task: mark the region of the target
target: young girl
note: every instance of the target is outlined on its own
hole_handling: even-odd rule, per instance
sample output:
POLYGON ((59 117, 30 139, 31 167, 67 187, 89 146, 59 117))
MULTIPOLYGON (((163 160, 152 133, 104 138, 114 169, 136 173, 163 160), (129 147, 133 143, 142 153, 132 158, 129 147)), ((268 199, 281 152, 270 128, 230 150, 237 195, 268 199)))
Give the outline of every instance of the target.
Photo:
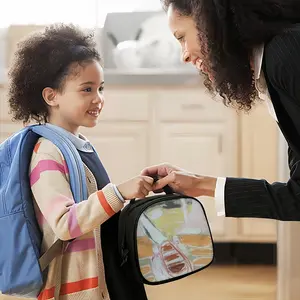
POLYGON ((117 185, 111 184, 104 168, 90 143, 79 132, 80 126, 92 127, 96 125, 104 103, 104 86, 103 71, 100 65, 100 58, 91 35, 87 35, 73 26, 55 25, 47 28, 42 32, 33 34, 20 44, 10 71, 9 103, 15 119, 26 123, 35 120, 60 131, 76 146, 85 166, 89 197, 78 204, 74 203, 70 188, 68 171, 62 154, 56 146, 45 138, 40 138, 34 149, 29 172, 32 192, 35 200, 34 205, 40 228, 43 234, 42 252, 47 251, 57 238, 65 241, 73 239, 63 254, 60 267, 57 257, 50 264, 44 288, 37 299, 96 300, 104 299, 119 300, 147 299, 143 285, 139 282, 135 282, 131 274, 124 274, 117 252, 118 224, 119 213, 127 199, 144 197, 152 190, 153 178, 145 176, 139 176, 117 185))

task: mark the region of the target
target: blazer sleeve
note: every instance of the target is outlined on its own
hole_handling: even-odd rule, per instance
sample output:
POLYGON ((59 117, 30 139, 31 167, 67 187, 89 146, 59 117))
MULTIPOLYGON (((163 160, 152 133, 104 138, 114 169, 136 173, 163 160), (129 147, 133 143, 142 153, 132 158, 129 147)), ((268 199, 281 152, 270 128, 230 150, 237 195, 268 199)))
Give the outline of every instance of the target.
MULTIPOLYGON (((300 161, 296 155, 293 156, 297 158, 293 163, 288 182, 284 183, 276 182, 270 183, 263 179, 259 180, 244 178, 227 178, 225 188, 225 211, 227 217, 267 218, 288 221, 300 221, 300 161)), ((281 102, 290 101, 289 105, 299 111, 298 120, 300 117, 300 33, 299 29, 290 29, 275 37, 268 45, 265 50, 265 61, 266 71, 269 82, 276 91, 279 96, 281 102)), ((296 136, 300 131, 299 127, 300 122, 292 119, 295 129, 296 136)))

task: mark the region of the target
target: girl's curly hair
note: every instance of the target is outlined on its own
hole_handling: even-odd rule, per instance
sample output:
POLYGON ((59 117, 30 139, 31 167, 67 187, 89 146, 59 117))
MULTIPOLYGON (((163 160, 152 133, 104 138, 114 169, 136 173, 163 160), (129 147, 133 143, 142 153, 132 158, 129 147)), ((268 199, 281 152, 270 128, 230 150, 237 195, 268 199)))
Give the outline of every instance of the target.
POLYGON ((219 94, 223 99, 224 104, 228 106, 230 105, 242 110, 249 111, 257 98, 258 95, 255 86, 253 70, 251 68, 250 64, 253 48, 269 41, 278 33, 289 26, 300 21, 300 0, 161 0, 163 6, 166 11, 171 4, 181 14, 185 16, 191 16, 195 23, 199 33, 199 38, 204 68, 213 76, 214 82, 210 82, 207 75, 203 74, 205 77, 204 83, 210 92, 219 94))
POLYGON ((9 84, 8 99, 11 113, 13 114, 13 119, 27 123, 32 120, 40 122, 46 122, 48 115, 48 107, 42 96, 42 92, 45 87, 50 87, 62 92, 65 80, 67 76, 76 71, 72 66, 81 65, 87 62, 95 60, 100 62, 100 55, 96 49, 96 45, 92 34, 86 34, 74 25, 54 24, 41 31, 36 32, 27 37, 19 43, 9 73, 9 84))

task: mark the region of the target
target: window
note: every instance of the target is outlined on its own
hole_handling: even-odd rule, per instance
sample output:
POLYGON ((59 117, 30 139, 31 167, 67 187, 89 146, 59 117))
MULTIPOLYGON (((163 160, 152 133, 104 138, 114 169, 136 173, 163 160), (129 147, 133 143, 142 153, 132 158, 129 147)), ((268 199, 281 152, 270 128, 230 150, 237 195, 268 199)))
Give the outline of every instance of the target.
POLYGON ((107 13, 114 12, 124 12, 148 10, 161 10, 160 0, 81 0, 83 1, 73 0, 1 0, 0 17, 0 84, 5 76, 5 64, 6 34, 7 28, 12 24, 19 24, 17 25, 28 24, 45 25, 56 22, 71 23, 87 28, 103 27, 107 13))
POLYGON ((6 27, 12 24, 47 24, 57 22, 66 22, 64 23, 73 22, 81 26, 95 27, 96 15, 97 15, 95 9, 97 0, 86 0, 82 1, 66 0, 4 0, 6 13, 0 19, 0 27, 6 27))
POLYGON ((85 0, 81 1, 67 0, 4 0, 0 11, 0 28, 7 27, 11 24, 47 24, 57 22, 71 23, 71 22, 84 27, 94 28, 95 27, 103 26, 107 13, 112 12, 127 12, 141 10, 157 10, 161 9, 160 2, 159 0, 128 0, 124 1, 118 0, 85 0))

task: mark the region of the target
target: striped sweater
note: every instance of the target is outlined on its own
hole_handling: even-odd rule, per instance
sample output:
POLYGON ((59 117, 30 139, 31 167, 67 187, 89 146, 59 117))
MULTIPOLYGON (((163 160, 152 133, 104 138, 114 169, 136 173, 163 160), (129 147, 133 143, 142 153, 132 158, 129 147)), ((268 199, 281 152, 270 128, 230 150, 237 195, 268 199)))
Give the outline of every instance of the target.
MULTIPOLYGON (((42 249, 42 254, 53 244, 56 239, 67 240, 77 238, 67 248, 62 258, 60 300, 88 300, 109 299, 108 293, 105 281, 101 244, 100 225, 121 209, 124 204, 119 199, 112 185, 108 184, 102 190, 97 191, 95 178, 89 169, 85 167, 89 198, 75 205, 70 189, 68 169, 61 152, 55 145, 45 138, 40 138, 34 149, 30 166, 30 177, 31 187, 34 198, 34 206, 39 225, 43 234, 42 249)), ((50 264, 45 286, 38 298, 39 300, 54 299, 55 290, 58 268, 58 259, 56 258, 50 264)))

